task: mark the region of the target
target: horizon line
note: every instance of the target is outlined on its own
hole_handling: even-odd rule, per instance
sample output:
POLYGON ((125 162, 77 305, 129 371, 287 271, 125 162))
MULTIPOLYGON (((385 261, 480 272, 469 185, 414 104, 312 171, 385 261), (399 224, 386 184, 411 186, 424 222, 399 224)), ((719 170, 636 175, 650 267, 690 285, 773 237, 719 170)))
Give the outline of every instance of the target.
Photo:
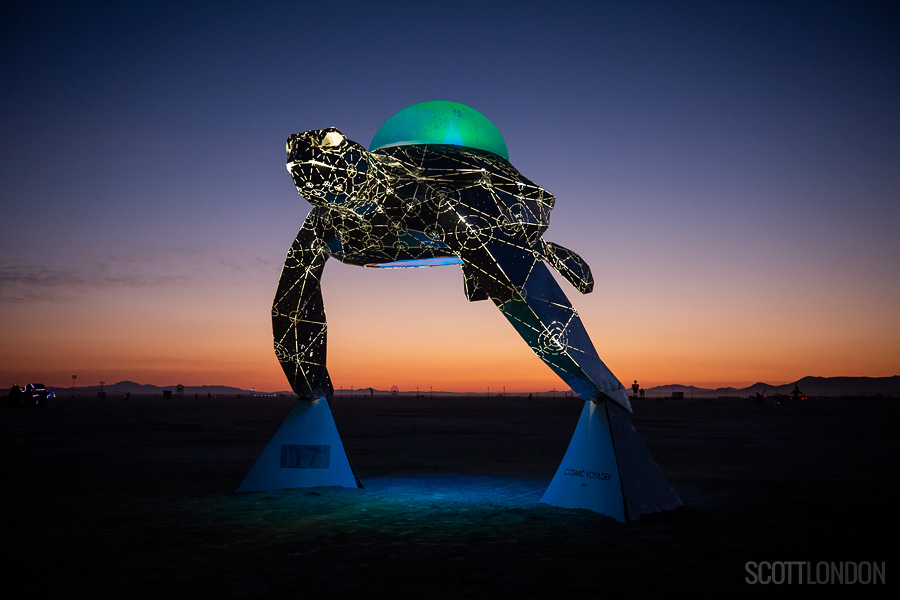
MULTIPOLYGON (((772 383, 759 380, 745 385, 715 385, 719 382, 709 382, 702 384, 669 383, 645 387, 645 391, 667 388, 680 388, 711 391, 728 390, 732 389, 736 391, 744 390, 761 385, 770 386, 774 388, 792 385, 805 379, 888 379, 900 377, 900 375, 880 376, 817 376, 807 375, 797 379, 782 383, 772 383)), ((293 390, 287 389, 264 390, 253 387, 247 388, 224 384, 184 384, 164 385, 141 383, 126 379, 111 384, 78 386, 64 385, 47 385, 48 388, 60 390, 96 390, 112 388, 121 384, 131 384, 137 386, 161 389, 172 388, 173 393, 181 385, 184 389, 225 388, 242 392, 274 394, 294 394, 293 390)), ((483 390, 465 390, 461 391, 435 390, 430 388, 398 389, 398 394, 484 394, 490 395, 517 394, 560 394, 572 393, 571 389, 567 387, 523 391, 518 389, 506 391, 502 385, 495 388, 485 385, 483 390)), ((382 389, 371 386, 351 386, 334 388, 335 395, 364 390, 382 393, 391 393, 392 389, 382 389)), ((632 386, 624 386, 627 391, 632 386)))

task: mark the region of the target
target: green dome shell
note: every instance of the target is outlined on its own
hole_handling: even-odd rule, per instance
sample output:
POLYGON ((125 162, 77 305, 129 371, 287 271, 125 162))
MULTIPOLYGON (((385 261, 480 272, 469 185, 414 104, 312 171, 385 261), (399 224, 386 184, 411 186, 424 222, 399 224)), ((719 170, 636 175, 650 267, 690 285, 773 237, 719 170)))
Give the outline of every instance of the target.
POLYGON ((448 101, 426 101, 409 106, 394 114, 378 129, 369 147, 370 151, 386 147, 416 144, 440 144, 455 145, 489 151, 509 161, 507 145, 498 129, 484 115, 472 108, 459 103, 448 101))

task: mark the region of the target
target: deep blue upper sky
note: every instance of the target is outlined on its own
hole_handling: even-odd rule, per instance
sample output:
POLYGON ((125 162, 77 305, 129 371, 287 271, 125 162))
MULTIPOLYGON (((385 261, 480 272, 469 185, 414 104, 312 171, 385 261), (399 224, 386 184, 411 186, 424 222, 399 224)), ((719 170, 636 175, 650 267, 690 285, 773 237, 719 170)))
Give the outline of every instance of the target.
MULTIPOLYGON (((414 102, 441 98, 471 105, 492 120, 506 139, 512 164, 559 198, 547 237, 581 252, 608 291, 640 289, 667 301, 612 300, 597 294, 575 302, 579 309, 628 316, 624 330, 639 329, 647 343, 667 344, 708 328, 707 346, 752 336, 793 339, 795 356, 845 339, 814 334, 829 328, 852 332, 847 353, 820 357, 820 364, 840 364, 865 345, 900 356, 898 257, 900 174, 900 42, 897 4, 879 2, 482 2, 404 2, 120 3, 23 3, 3 11, 0 178, 4 233, 0 238, 0 298, 16 315, 0 318, 0 335, 26 335, 63 301, 91 302, 98 289, 118 290, 127 304, 130 290, 164 286, 247 287, 270 298, 286 250, 308 209, 285 173, 283 144, 287 134, 334 125, 365 146, 388 116, 414 102), (792 291, 803 293, 776 302, 774 296, 792 291)), ((812 373, 805 363, 796 374, 894 374, 900 366, 896 358, 868 372, 812 373)), ((185 310, 159 301, 142 312, 185 310)), ((234 315, 243 314, 258 296, 235 303, 234 315)))

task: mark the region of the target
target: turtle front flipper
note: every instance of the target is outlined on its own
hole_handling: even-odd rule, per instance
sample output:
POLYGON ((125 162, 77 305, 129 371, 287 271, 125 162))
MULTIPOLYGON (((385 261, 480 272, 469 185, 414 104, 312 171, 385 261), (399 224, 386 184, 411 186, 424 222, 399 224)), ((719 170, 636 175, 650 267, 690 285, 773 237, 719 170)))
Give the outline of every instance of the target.
POLYGON ((463 262, 467 293, 484 293, 489 297, 537 355, 584 400, 608 397, 630 412, 631 406, 623 386, 599 357, 577 313, 543 261, 540 253, 529 250, 525 244, 508 239, 488 238, 484 236, 476 243, 459 244, 459 239, 451 241, 463 262))
POLYGON ((276 355, 295 393, 303 399, 310 401, 324 397, 330 401, 334 389, 326 368, 326 351, 327 327, 320 284, 324 265, 330 255, 325 239, 327 235, 320 227, 320 217, 328 212, 326 208, 314 208, 307 217, 287 255, 272 308, 273 335, 276 355))
POLYGON ((330 255, 325 238, 334 239, 332 228, 324 226, 329 209, 322 207, 313 209, 307 217, 287 255, 272 308, 274 343, 276 355, 298 399, 237 489, 238 493, 277 489, 332 486, 362 488, 347 457, 331 411, 330 403, 334 390, 325 365, 327 331, 320 284, 323 267, 330 255))
POLYGON ((498 302, 495 298, 495 304, 537 355, 585 401, 607 396, 630 412, 631 406, 623 386, 599 357, 576 310, 572 306, 545 264, 535 260, 523 289, 515 289, 504 302, 498 302))

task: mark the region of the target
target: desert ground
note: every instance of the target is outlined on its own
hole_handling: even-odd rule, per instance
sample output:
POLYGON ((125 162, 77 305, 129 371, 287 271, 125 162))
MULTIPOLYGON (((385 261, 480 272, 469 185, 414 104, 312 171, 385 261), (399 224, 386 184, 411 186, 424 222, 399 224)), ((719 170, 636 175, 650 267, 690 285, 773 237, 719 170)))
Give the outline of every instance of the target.
MULTIPOLYGON (((552 507, 538 503, 564 453, 583 404, 577 398, 393 397, 342 396, 332 402, 336 424, 363 489, 323 488, 237 494, 233 492, 290 409, 291 398, 59 397, 46 409, 11 409, 0 412, 4 550, 0 568, 7 597, 96 598, 180 598, 317 597, 340 592, 395 598, 584 598, 710 596, 796 592, 798 586, 748 585, 746 561, 886 561, 886 586, 892 586, 897 548, 895 520, 900 459, 896 429, 900 408, 898 400, 817 399, 785 405, 737 400, 635 400, 634 423, 685 506, 625 524, 592 512, 552 507)), ((856 586, 832 590, 846 595, 878 590, 856 586)))

